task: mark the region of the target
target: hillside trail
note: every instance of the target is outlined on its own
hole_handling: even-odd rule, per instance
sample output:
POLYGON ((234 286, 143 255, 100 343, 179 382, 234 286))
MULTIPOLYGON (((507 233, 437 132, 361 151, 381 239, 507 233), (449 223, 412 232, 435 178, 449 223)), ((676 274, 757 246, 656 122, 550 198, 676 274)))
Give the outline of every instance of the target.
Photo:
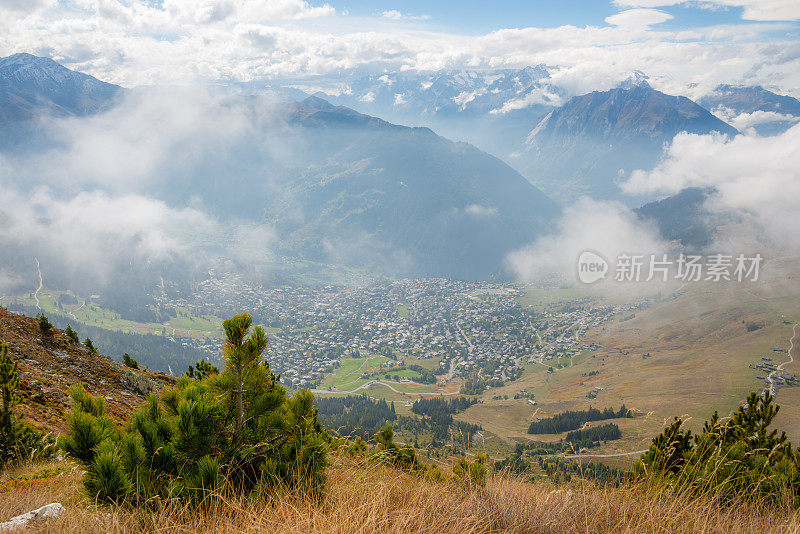
POLYGON ((36 303, 36 307, 41 310, 38 294, 43 287, 43 280, 39 262, 37 257, 35 260, 38 274, 39 284, 36 290, 33 295, 36 303))
POLYGON ((792 337, 790 340, 790 347, 787 352, 790 359, 778 365, 775 370, 770 373, 767 378, 770 384, 769 388, 771 396, 775 397, 776 393, 775 380, 775 376, 787 365, 794 362, 793 354, 796 346, 800 346, 800 338, 798 338, 797 329, 798 323, 794 323, 792 337))

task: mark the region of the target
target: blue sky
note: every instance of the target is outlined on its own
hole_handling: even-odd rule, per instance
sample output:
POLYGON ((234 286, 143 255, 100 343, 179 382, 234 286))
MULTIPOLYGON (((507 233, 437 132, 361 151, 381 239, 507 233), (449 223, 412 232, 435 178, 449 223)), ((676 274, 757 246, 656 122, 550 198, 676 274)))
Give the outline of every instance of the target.
MULTIPOLYGON (((606 18, 626 9, 608 2, 591 0, 498 0, 491 2, 477 0, 449 1, 438 0, 434 2, 417 0, 399 2, 388 0, 333 0, 328 2, 338 10, 361 16, 378 16, 384 12, 394 10, 413 17, 429 16, 428 22, 432 25, 443 25, 467 33, 480 33, 503 28, 577 26, 604 26, 606 18)), ((742 19, 743 8, 738 6, 716 6, 712 9, 703 9, 689 5, 659 6, 659 9, 672 15, 674 19, 663 24, 665 28, 679 30, 715 25, 746 23, 742 19)))

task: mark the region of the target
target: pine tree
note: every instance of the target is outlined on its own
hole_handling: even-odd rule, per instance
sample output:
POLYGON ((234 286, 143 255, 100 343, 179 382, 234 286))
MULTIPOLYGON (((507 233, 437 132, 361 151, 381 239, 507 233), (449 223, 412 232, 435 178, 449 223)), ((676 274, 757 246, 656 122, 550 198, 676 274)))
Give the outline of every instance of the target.
POLYGON ((8 348, 5 344, 0 347, 0 389, 2 392, 2 412, 0 412, 0 439, 2 439, 4 449, 8 448, 14 441, 13 423, 14 419, 13 412, 14 407, 20 403, 20 397, 13 392, 19 387, 18 366, 17 362, 13 358, 9 356, 8 348))
POLYGON ((94 346, 90 338, 87 337, 84 342, 84 345, 89 349, 91 354, 97 353, 97 349, 94 346))
POLYGON ((189 378, 201 380, 204 378, 213 374, 219 374, 219 369, 209 362, 208 363, 203 357, 201 360, 195 363, 195 365, 189 365, 186 374, 189 378))
POLYGON ((42 314, 37 314, 37 320, 43 339, 49 337, 51 333, 52 329, 52 325, 49 321, 47 317, 42 314))
POLYGON ((135 359, 131 358, 129 354, 124 352, 123 357, 123 362, 125 366, 134 369, 139 369, 139 365, 137 361, 135 359))
POLYGON ((223 351, 227 368, 232 368, 236 375, 236 387, 234 391, 236 400, 236 421, 233 436, 233 443, 237 443, 243 422, 244 412, 243 408, 244 384, 244 376, 261 357, 267 346, 268 339, 262 327, 258 326, 254 329, 252 335, 248 336, 252 322, 252 318, 249 314, 243 313, 230 318, 223 322, 223 328, 226 334, 226 341, 223 351))
POLYGON ((79 387, 72 391, 73 411, 69 418, 69 433, 61 441, 63 450, 86 465, 85 486, 91 497, 108 502, 149 503, 155 497, 201 502, 207 497, 227 492, 242 492, 256 498, 284 488, 315 492, 323 487, 329 437, 319 426, 311 392, 304 390, 288 399, 285 389, 261 357, 267 342, 263 329, 255 327, 250 334, 252 319, 248 316, 237 316, 225 322, 227 337, 225 347, 226 365, 221 373, 212 373, 201 379, 179 378, 176 386, 150 396, 146 404, 122 427, 115 426, 107 414, 103 400, 89 395, 79 387))
POLYGON ((67 337, 72 343, 76 344, 80 343, 79 338, 77 333, 72 329, 70 324, 68 324, 66 328, 65 333, 67 337))
POLYGON ((55 449, 55 443, 50 434, 39 431, 33 428, 14 414, 14 408, 20 403, 21 399, 15 392, 19 386, 18 364, 9 354, 8 347, 3 344, 0 348, 0 391, 2 398, 2 407, 0 413, 0 465, 28 458, 45 458, 51 456, 55 449))

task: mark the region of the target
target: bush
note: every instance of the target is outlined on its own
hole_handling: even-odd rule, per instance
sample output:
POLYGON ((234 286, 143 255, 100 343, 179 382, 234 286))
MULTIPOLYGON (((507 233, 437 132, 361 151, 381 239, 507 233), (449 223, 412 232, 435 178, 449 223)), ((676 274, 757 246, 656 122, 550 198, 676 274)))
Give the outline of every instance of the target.
POLYGON ((0 344, 0 393, 2 397, 2 409, 0 413, 0 466, 26 459, 38 459, 51 457, 55 450, 55 441, 51 434, 40 431, 23 421, 21 417, 14 414, 13 409, 22 399, 14 393, 19 386, 19 379, 17 362, 9 355, 7 346, 0 344))
POLYGON ((219 374, 219 369, 209 362, 207 362, 204 357, 193 366, 189 364, 186 376, 192 379, 196 379, 200 380, 212 374, 219 374))
POLYGON ((691 432, 682 428, 682 421, 678 418, 653 440, 649 450, 635 466, 634 477, 641 481, 647 480, 687 488, 696 492, 711 493, 728 502, 735 499, 752 498, 776 500, 787 494, 791 496, 795 507, 800 507, 800 454, 793 449, 784 432, 768 429, 779 410, 768 391, 762 396, 751 392, 746 403, 723 422, 716 411, 705 424, 702 433, 692 437, 691 432))
POLYGON ((126 367, 139 370, 138 369, 140 368, 138 363, 135 359, 131 358, 129 354, 124 352, 123 357, 123 363, 126 367))
POLYGON ((91 354, 97 353, 97 350, 93 344, 91 339, 87 337, 84 342, 84 344, 89 350, 91 354))
POLYGON ((61 442, 64 450, 87 466, 85 486, 92 497, 103 502, 144 503, 155 497, 180 499, 196 503, 211 495, 239 492, 258 497, 288 488, 316 494, 324 485, 328 437, 321 431, 313 405, 313 395, 305 389, 290 399, 262 356, 269 340, 260 326, 251 330, 252 318, 244 313, 223 322, 227 339, 223 350, 226 365, 222 373, 209 375, 198 381, 181 376, 176 386, 150 396, 146 404, 121 428, 116 427, 107 415, 104 402, 79 388, 72 390, 73 410, 69 420, 69 433, 61 442))
POLYGON ((474 461, 469 461, 466 457, 462 457, 453 465, 452 469, 456 479, 458 481, 467 488, 472 489, 485 486, 487 469, 486 466, 486 455, 482 453, 476 453, 474 461))
POLYGON ((75 344, 79 344, 80 343, 79 338, 77 333, 72 329, 70 324, 67 324, 67 326, 65 330, 65 334, 70 341, 75 344))
POLYGON ((47 317, 42 314, 37 314, 37 320, 40 331, 43 337, 48 337, 51 333, 53 326, 49 321, 47 317))

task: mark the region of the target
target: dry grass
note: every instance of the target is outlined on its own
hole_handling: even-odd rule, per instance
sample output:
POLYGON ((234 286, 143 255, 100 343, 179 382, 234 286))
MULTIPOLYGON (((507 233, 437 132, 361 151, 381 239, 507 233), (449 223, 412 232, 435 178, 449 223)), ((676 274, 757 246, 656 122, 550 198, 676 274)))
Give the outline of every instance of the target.
POLYGON ((491 477, 484 490, 467 492, 449 483, 427 481, 386 467, 357 463, 350 459, 334 457, 325 498, 320 501, 289 495, 266 504, 243 501, 219 503, 202 513, 168 504, 161 505, 148 512, 96 507, 82 495, 80 481, 81 472, 68 463, 27 466, 0 477, 0 516, 8 518, 54 501, 62 502, 69 511, 60 519, 34 526, 29 532, 147 532, 170 533, 222 532, 358 533, 389 532, 405 533, 542 532, 738 532, 798 532, 797 516, 790 509, 766 509, 753 506, 720 507, 713 501, 632 488, 603 489, 592 486, 558 488, 546 482, 531 484, 504 477, 491 477), (21 473, 35 473, 36 478, 20 480, 21 473))

